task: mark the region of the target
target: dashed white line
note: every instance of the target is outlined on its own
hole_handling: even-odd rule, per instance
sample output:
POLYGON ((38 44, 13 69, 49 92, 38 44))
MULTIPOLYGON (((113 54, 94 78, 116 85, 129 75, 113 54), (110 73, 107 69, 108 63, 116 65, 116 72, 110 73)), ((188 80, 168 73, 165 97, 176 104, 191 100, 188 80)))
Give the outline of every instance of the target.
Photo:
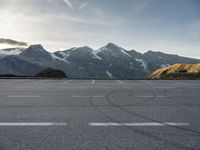
POLYGON ((144 126, 148 127, 148 126, 150 127, 153 126, 151 127, 156 126, 188 126, 191 124, 187 123, 180 123, 170 122, 160 123, 154 122, 138 123, 119 123, 111 122, 103 123, 92 122, 88 124, 90 125, 88 126, 125 126, 129 127, 127 126, 138 127, 144 127, 144 126))
POLYGON ((95 82, 95 80, 93 80, 92 83, 93 85, 95 82))
POLYGON ((41 96, 37 95, 10 95, 7 97, 12 98, 39 98, 41 96))
POLYGON ((117 80, 120 84, 124 84, 125 83, 120 80, 117 80))
MULTIPOLYGON (((177 123, 173 122, 159 123, 155 122, 139 123, 119 123, 111 122, 103 123, 91 122, 90 121, 89 126, 97 126, 97 127, 102 126, 106 127, 109 126, 120 127, 120 126, 124 127, 122 126, 133 127, 148 127, 165 126, 187 126, 191 125, 188 123, 177 123)), ((0 126, 67 126, 67 123, 63 122, 32 122, 0 122, 0 126)))
POLYGON ((154 88, 161 89, 174 89, 176 87, 156 87, 154 88))
POLYGON ((0 126, 67 126, 67 123, 63 123, 49 122, 0 122, 0 126))
POLYGON ((38 80, 40 81, 35 81, 31 83, 35 85, 36 84, 40 84, 44 82, 46 82, 46 80, 38 80))
POLYGON ((103 98, 105 96, 86 96, 76 95, 74 96, 70 96, 73 98, 91 98, 89 97, 93 98, 91 97, 96 98, 103 98))
POLYGON ((26 88, 33 89, 43 89, 45 87, 39 86, 33 86, 31 87, 13 87, 16 89, 28 89, 26 88))
POLYGON ((70 80, 63 82, 63 84, 66 84, 72 81, 73 80, 70 80))
POLYGON ((134 97, 141 98, 154 98, 152 97, 159 98, 165 98, 167 96, 161 96, 163 95, 158 96, 154 95, 156 96, 150 95, 145 95, 147 96, 143 95, 145 96, 136 96, 134 97))

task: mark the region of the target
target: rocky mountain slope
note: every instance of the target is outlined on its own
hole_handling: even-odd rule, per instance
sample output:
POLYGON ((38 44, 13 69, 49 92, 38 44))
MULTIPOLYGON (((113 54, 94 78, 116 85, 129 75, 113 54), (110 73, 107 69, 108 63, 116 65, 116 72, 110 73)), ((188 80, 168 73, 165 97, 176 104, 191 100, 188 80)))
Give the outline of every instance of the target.
POLYGON ((12 49, 9 53, 5 53, 5 50, 0 50, 0 74, 6 74, 10 73, 20 75, 33 75, 38 72, 45 68, 51 67, 57 69, 64 71, 67 76, 73 78, 108 78, 116 79, 114 78, 129 79, 138 79, 145 78, 147 74, 159 68, 164 66, 168 66, 172 65, 176 63, 184 63, 195 64, 200 63, 200 60, 196 59, 189 58, 183 57, 176 55, 167 54, 159 52, 149 51, 143 54, 138 52, 134 50, 127 50, 113 43, 110 43, 105 46, 95 50, 87 46, 81 47, 72 48, 67 50, 51 53, 47 51, 40 45, 32 45, 26 49, 12 49))
POLYGON ((196 79, 196 78, 200 79, 200 64, 174 64, 174 65, 167 67, 163 67, 159 69, 158 69, 151 74, 149 76, 150 79, 196 79))
POLYGON ((12 55, 8 55, 10 56, 6 56, 2 58, 0 58, 0 74, 10 74, 20 76, 31 76, 37 73, 43 69, 43 66, 38 65, 22 59, 20 57, 12 55))

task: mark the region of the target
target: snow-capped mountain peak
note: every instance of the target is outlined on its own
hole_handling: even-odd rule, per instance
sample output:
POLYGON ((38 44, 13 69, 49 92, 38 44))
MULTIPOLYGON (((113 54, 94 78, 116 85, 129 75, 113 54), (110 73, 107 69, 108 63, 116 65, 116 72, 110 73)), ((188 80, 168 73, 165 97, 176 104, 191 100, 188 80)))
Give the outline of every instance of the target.
POLYGON ((113 43, 108 43, 107 45, 99 49, 99 51, 108 50, 113 51, 111 50, 115 50, 118 49, 116 50, 122 49, 123 49, 123 48, 113 43))
POLYGON ((121 47, 116 44, 110 42, 110 43, 107 44, 106 47, 110 47, 123 48, 121 47))
POLYGON ((125 49, 113 43, 108 43, 107 45, 101 48, 96 51, 97 54, 102 52, 106 53, 109 52, 114 54, 114 56, 116 52, 117 53, 130 57, 132 56, 129 54, 128 53, 125 49))

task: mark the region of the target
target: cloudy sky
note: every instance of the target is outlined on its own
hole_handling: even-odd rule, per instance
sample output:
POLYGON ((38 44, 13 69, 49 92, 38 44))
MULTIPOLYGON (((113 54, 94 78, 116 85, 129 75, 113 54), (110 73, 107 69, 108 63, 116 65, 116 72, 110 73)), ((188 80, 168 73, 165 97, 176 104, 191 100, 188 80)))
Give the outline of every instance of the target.
POLYGON ((144 52, 150 49, 169 53, 173 53, 186 56, 190 56, 200 58, 200 0, 0 0, 0 48, 18 46, 22 46, 20 43, 29 44, 41 43, 47 50, 52 51, 87 45, 95 49, 105 45, 109 42, 115 43, 127 49, 133 49, 144 52), (20 44, 12 44, 7 41, 11 41, 18 42, 20 44))

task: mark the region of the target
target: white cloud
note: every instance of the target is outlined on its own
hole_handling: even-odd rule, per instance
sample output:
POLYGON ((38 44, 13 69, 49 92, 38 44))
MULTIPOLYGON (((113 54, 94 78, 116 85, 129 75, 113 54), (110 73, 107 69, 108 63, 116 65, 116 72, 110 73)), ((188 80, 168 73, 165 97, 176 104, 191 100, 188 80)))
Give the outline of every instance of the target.
POLYGON ((80 5, 79 9, 82 9, 87 6, 87 3, 82 3, 84 4, 80 5))
POLYGON ((68 6, 69 8, 73 9, 73 6, 69 0, 63 0, 63 2, 65 2, 68 6))

